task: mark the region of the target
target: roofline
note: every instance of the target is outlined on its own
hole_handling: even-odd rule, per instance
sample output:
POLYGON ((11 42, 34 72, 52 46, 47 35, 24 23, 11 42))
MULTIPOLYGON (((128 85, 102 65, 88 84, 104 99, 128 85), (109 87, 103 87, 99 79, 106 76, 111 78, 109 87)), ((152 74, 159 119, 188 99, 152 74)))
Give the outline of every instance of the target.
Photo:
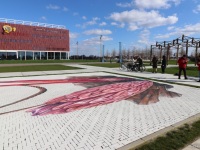
POLYGON ((4 18, 0 18, 0 22, 8 23, 15 24, 25 25, 34 26, 45 27, 52 28, 65 29, 67 28, 63 25, 48 24, 44 23, 34 22, 29 21, 17 20, 4 18))

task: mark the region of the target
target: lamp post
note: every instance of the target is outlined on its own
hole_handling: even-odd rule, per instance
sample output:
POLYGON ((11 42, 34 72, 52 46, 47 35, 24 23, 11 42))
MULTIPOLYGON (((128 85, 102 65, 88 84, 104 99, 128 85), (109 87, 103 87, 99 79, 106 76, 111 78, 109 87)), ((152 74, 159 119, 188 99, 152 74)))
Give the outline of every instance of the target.
POLYGON ((77 60, 78 58, 78 40, 76 44, 77 46, 77 60))
POLYGON ((102 55, 102 62, 104 62, 104 46, 103 44, 102 55))
POLYGON ((100 63, 101 61, 101 47, 102 35, 100 35, 100 57, 99 55, 100 59, 100 63))
POLYGON ((122 64, 122 55, 121 46, 121 42, 119 42, 119 59, 120 67, 122 64))

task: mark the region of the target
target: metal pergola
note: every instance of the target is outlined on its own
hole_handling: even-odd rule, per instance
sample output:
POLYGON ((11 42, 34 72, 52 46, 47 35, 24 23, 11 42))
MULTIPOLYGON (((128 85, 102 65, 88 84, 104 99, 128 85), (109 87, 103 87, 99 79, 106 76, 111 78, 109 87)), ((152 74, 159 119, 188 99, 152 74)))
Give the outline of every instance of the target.
POLYGON ((197 63, 198 48, 200 48, 200 38, 196 38, 183 35, 182 36, 178 38, 171 41, 156 42, 156 45, 151 45, 150 55, 150 59, 152 59, 153 51, 155 49, 159 49, 160 53, 160 60, 161 60, 163 52, 163 50, 167 49, 166 55, 167 53, 167 64, 168 66, 169 54, 170 48, 173 47, 177 49, 176 55, 176 59, 178 60, 178 56, 180 47, 181 46, 186 48, 186 54, 188 57, 188 48, 191 47, 195 47, 195 66, 197 63))

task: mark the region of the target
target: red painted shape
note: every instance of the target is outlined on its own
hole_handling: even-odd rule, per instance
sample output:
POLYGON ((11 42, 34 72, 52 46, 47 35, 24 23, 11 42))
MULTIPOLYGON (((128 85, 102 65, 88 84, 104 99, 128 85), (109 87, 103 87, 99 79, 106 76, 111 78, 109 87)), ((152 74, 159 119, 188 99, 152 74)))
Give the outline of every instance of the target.
POLYGON ((136 95, 144 91, 149 88, 153 85, 153 82, 149 81, 133 81, 131 82, 125 82, 106 85, 101 86, 87 89, 80 91, 75 92, 71 94, 62 96, 48 101, 43 106, 29 110, 31 111, 33 116, 38 115, 56 114, 65 113, 85 108, 95 107, 96 106, 103 105, 128 99, 131 95, 132 96, 136 95))
POLYGON ((13 86, 30 85, 47 84, 65 83, 93 83, 97 82, 98 83, 105 82, 109 83, 110 82, 123 81, 127 81, 131 80, 129 78, 117 77, 74 77, 70 78, 64 79, 59 79, 43 80, 24 80, 6 81, 2 81, 0 82, 0 86, 13 86))

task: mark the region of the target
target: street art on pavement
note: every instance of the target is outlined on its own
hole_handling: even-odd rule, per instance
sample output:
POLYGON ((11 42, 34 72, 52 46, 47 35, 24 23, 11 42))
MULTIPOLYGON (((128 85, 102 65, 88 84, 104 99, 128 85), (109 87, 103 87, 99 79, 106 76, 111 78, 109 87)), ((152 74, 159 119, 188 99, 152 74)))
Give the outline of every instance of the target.
POLYGON ((87 88, 87 89, 79 91, 66 95, 51 99, 44 104, 35 108, 28 110, 28 112, 31 112, 33 116, 37 115, 58 114, 65 113, 81 109, 95 107, 95 106, 104 105, 111 103, 116 102, 123 100, 129 100, 134 102, 138 104, 144 104, 146 105, 151 103, 155 103, 159 101, 159 96, 164 96, 173 98, 174 97, 180 96, 182 95, 174 92, 167 91, 167 85, 163 84, 153 83, 152 81, 144 80, 140 80, 132 78, 123 77, 107 76, 96 77, 92 76, 88 77, 82 77, 73 77, 65 79, 40 80, 22 80, 2 82, 0 84, 1 87, 6 86, 30 86, 35 87, 40 89, 39 92, 28 97, 15 102, 19 102, 46 92, 46 89, 37 86, 43 84, 68 83, 78 84, 87 88))
POLYGON ((149 80, 141 80, 130 77, 101 72, 92 73, 48 75, 20 77, 0 78, 0 91, 1 95, 0 100, 0 141, 1 149, 6 149, 25 150, 29 149, 62 150, 115 150, 130 143, 141 139, 158 131, 175 124, 199 113, 200 113, 199 89, 186 86, 156 83, 149 80))

